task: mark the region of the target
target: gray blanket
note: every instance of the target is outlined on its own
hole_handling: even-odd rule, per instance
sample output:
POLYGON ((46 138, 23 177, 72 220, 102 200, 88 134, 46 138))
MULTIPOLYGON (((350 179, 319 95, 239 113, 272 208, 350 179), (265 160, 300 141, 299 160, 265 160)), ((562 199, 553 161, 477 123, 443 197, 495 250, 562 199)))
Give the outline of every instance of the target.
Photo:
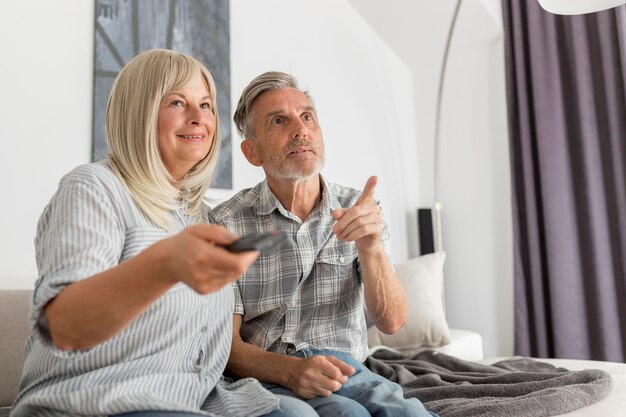
POLYGON ((470 417, 474 416, 513 417, 542 417, 563 414, 599 401, 607 396, 612 386, 611 376, 604 371, 595 369, 572 371, 532 359, 516 357, 504 360, 491 365, 485 365, 460 359, 433 351, 425 351, 408 358, 388 350, 377 350, 364 363, 372 371, 400 384, 403 389, 405 398, 413 397, 422 401, 428 410, 433 411, 443 417, 470 417))

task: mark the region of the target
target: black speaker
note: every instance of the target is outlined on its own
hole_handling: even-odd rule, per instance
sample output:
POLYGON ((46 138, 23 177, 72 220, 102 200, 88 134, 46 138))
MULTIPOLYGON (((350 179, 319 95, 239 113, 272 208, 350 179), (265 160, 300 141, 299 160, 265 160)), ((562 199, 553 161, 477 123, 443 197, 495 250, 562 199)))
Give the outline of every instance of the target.
POLYGON ((434 235, 432 215, 432 209, 428 208, 419 208, 418 211, 418 232, 420 247, 420 255, 430 254, 434 252, 434 235))

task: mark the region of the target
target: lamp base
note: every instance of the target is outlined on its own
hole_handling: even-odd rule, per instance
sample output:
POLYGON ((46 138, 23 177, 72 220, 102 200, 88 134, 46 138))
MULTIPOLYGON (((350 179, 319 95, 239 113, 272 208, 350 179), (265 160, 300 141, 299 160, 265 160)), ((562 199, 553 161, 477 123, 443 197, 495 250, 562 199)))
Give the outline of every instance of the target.
POLYGON ((418 211, 418 233, 420 248, 420 255, 430 254, 434 252, 434 243, 433 222, 432 209, 428 208, 419 208, 418 211))

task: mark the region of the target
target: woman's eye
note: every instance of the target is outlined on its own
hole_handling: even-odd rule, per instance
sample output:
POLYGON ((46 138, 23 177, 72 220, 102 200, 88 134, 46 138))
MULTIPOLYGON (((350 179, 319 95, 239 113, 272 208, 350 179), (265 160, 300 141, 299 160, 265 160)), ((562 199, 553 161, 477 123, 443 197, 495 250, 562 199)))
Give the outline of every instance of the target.
POLYGON ((171 103, 171 105, 181 107, 184 105, 182 101, 180 100, 173 100, 171 103))
POLYGON ((210 103, 202 103, 201 106, 201 108, 205 109, 212 110, 212 107, 210 103))

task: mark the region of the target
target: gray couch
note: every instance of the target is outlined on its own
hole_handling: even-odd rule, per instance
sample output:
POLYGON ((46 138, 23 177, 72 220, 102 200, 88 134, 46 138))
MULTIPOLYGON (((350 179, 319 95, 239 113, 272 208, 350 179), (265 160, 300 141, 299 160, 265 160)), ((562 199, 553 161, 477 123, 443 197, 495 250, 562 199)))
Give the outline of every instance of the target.
POLYGON ((8 410, 16 396, 24 362, 24 346, 29 332, 27 322, 30 299, 32 294, 32 290, 0 290, 0 417, 8 416, 8 410))

